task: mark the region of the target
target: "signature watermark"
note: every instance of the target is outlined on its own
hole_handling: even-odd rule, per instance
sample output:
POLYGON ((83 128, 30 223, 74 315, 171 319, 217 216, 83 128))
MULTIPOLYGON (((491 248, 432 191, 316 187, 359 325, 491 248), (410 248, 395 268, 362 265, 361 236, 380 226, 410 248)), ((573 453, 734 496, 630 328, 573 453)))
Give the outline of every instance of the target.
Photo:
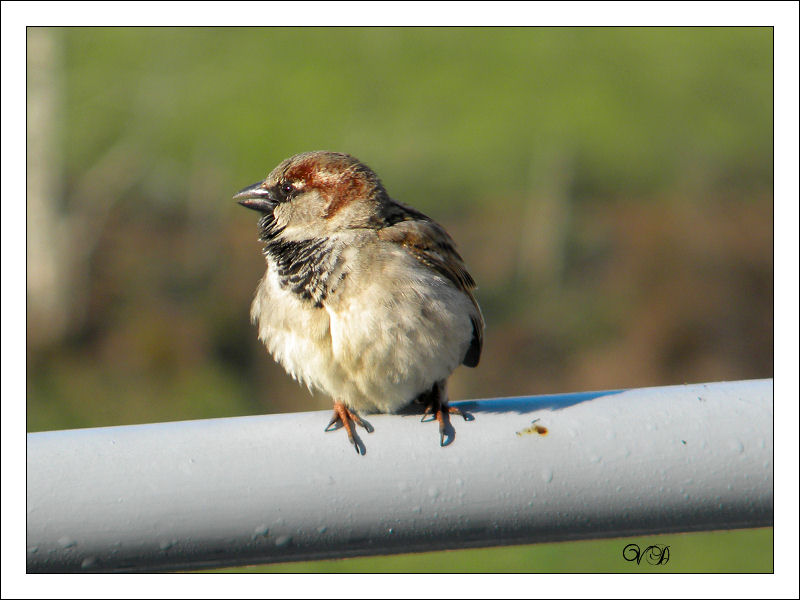
POLYGON ((665 565, 669 562, 670 554, 668 545, 650 545, 642 550, 638 544, 632 543, 625 546, 622 552, 622 556, 626 561, 641 564, 643 557, 649 565, 665 565))

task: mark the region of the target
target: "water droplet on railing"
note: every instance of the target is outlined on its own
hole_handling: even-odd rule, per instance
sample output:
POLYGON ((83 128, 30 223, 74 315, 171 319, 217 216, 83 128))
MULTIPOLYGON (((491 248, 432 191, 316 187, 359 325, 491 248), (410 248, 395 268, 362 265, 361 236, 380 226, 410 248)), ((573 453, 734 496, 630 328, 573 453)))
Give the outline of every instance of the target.
POLYGON ((740 440, 734 440, 730 442, 729 446, 732 452, 740 453, 740 454, 744 452, 744 446, 740 440))
POLYGON ((278 537, 275 541, 276 547, 282 548, 288 546, 293 538, 288 535, 283 535, 278 537))
POLYGON ((262 524, 254 528, 253 535, 253 540, 257 537, 264 537, 268 534, 269 530, 265 524, 262 524))

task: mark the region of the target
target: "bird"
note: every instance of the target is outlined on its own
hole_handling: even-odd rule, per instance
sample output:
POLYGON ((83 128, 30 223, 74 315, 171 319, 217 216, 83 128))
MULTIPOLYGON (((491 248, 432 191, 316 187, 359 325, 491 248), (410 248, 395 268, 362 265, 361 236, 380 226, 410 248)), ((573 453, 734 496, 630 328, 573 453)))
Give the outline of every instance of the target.
POLYGON ((455 435, 448 416, 456 413, 471 422, 473 415, 448 404, 447 379, 458 366, 477 367, 483 346, 484 318, 474 295, 476 285, 450 235, 437 222, 411 206, 391 198, 375 171, 353 156, 339 152, 315 151, 293 155, 276 166, 265 179, 241 190, 232 197, 242 206, 259 212, 258 231, 267 267, 257 286, 250 313, 260 339, 274 359, 298 382, 333 399, 333 416, 324 431, 346 430, 348 439, 360 456, 367 452, 355 426, 373 434, 374 428, 360 413, 396 413, 416 404, 424 406, 422 421, 438 421, 440 446, 450 445, 455 435))

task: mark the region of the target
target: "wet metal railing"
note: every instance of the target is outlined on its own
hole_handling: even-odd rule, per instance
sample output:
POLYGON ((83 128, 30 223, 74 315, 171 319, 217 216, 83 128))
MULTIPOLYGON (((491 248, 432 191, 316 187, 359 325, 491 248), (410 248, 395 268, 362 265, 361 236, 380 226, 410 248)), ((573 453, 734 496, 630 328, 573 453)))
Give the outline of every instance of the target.
POLYGON ((475 418, 468 422, 454 415, 455 439, 442 449, 436 423, 420 423, 420 415, 369 415, 375 433, 359 432, 367 454, 358 456, 342 431, 323 433, 330 415, 327 411, 35 433, 27 435, 27 570, 33 572, 173 570, 285 561, 657 533, 766 526, 773 520, 773 385, 771 379, 572 394, 455 402, 475 418))

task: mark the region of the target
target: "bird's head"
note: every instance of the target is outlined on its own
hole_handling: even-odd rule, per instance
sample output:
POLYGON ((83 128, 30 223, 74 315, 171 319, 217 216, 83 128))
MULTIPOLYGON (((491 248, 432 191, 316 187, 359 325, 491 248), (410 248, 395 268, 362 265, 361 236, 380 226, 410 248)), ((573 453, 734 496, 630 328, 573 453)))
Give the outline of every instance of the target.
POLYGON ((350 155, 323 151, 317 151, 295 155, 281 162, 265 179, 242 190, 233 197, 242 205, 263 213, 262 224, 280 232, 283 239, 307 239, 313 237, 325 237, 342 230, 374 226, 374 222, 380 213, 380 206, 389 199, 377 175, 368 167, 350 155))

